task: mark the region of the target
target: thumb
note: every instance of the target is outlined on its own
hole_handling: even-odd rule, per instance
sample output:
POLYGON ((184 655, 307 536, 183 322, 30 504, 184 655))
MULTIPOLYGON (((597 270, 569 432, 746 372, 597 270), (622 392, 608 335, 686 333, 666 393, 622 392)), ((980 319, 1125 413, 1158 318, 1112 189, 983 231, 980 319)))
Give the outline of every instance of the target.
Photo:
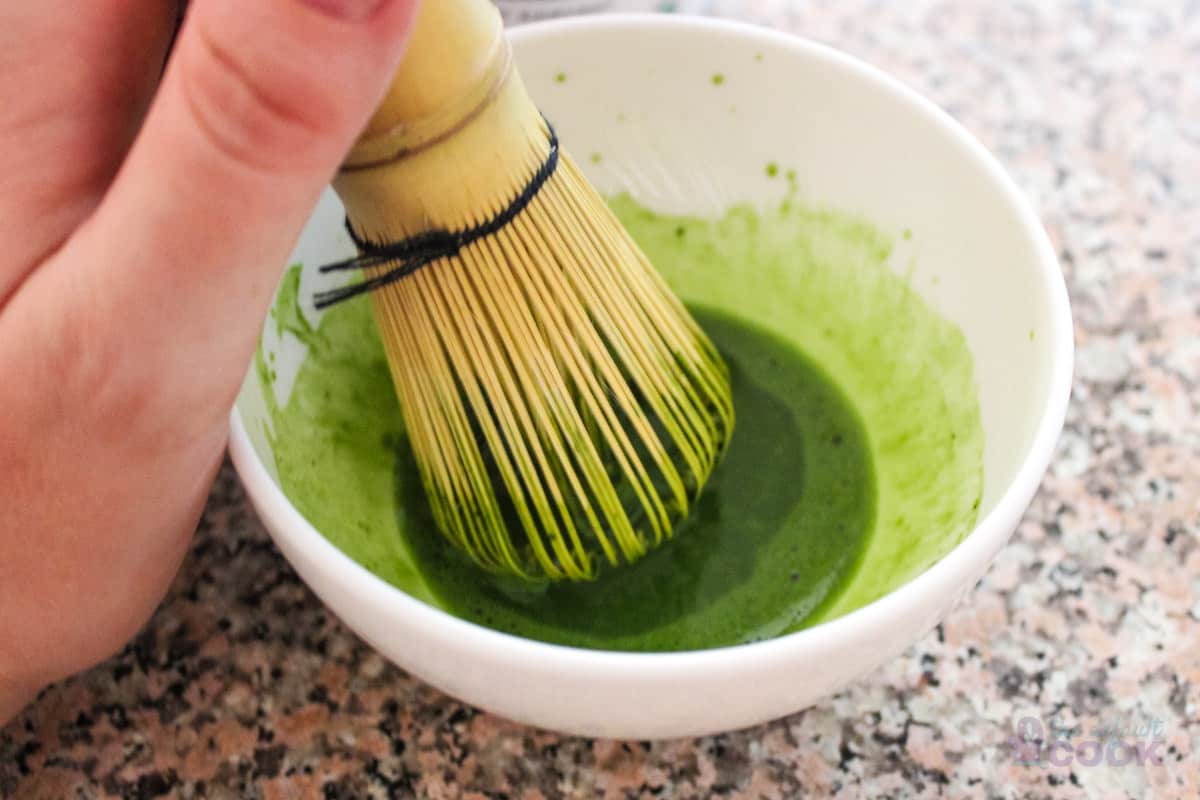
POLYGON ((320 194, 379 101, 393 75, 416 12, 417 0, 193 0, 159 92, 136 142, 99 209, 57 257, 58 287, 86 309, 90 346, 104 348, 118 363, 139 362, 152 381, 186 371, 189 396, 175 399, 218 413, 223 419, 240 384, 282 265, 320 194))

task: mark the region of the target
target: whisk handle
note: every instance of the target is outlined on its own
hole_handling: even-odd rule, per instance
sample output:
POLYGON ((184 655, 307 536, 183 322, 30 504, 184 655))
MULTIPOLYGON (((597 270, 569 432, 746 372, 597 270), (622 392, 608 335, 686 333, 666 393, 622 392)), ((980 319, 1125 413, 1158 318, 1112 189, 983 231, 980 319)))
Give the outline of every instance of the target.
POLYGON ((487 99, 509 67, 510 52, 499 11, 490 0, 426 0, 422 4, 407 48, 390 87, 348 159, 347 164, 365 163, 389 157, 399 150, 413 149, 441 136, 459 124, 487 99))

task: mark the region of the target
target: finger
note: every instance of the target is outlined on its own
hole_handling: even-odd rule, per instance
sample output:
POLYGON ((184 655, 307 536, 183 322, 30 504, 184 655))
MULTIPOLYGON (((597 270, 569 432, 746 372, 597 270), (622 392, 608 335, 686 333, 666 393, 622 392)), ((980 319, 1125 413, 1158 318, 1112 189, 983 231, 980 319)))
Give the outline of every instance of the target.
POLYGON ((105 349, 97 363, 123 362, 122 353, 138 352, 138 365, 150 378, 186 374, 190 381, 171 384, 187 393, 182 410, 225 416, 251 355, 270 296, 287 255, 322 190, 382 96, 394 72, 415 11, 416 0, 196 0, 190 7, 161 88, 134 148, 97 213, 67 245, 58 274, 45 278, 71 297, 69 305, 86 309, 89 347, 105 349))
POLYGON ((4 175, 5 191, 0 194, 0 238, 6 249, 0 260, 0 308, 23 279, 50 253, 58 248, 99 203, 128 151, 157 84, 176 15, 172 3, 145 3, 140 0, 42 0, 36 3, 9 3, 0 18, 0 129, 0 175, 4 175))

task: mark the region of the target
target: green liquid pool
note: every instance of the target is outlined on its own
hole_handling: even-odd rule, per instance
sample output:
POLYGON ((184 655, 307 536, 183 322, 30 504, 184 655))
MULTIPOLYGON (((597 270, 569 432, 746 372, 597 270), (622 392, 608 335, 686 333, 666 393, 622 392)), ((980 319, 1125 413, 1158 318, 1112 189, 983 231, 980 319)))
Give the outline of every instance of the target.
POLYGON ((278 293, 275 316, 279 331, 299 337, 310 349, 283 406, 273 403, 274 370, 260 351, 258 373, 268 401, 269 437, 281 485, 299 510, 340 549, 383 579, 459 617, 528 638, 581 647, 639 651, 691 650, 738 644, 794 631, 868 603, 944 555, 974 524, 982 485, 982 436, 968 350, 958 329, 938 317, 884 263, 891 250, 886 237, 858 220, 786 204, 775 214, 740 208, 715 221, 656 214, 621 196, 612 206, 721 350, 731 368, 737 423, 727 454, 675 538, 632 566, 604 570, 594 582, 531 585, 486 574, 446 543, 434 527, 412 457, 369 302, 348 302, 329 310, 314 329, 298 310, 300 270, 291 270, 278 293), (777 308, 785 290, 796 292, 800 308, 777 308))

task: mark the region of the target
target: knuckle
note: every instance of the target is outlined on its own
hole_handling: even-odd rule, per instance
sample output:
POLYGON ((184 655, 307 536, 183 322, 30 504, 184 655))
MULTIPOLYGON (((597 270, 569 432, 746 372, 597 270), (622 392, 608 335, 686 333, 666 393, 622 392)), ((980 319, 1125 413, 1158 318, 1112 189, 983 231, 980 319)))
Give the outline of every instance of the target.
POLYGON ((62 388, 55 394, 66 407, 58 415, 72 418, 72 426, 89 438, 88 446, 98 446, 110 452, 142 455, 168 452, 179 447, 187 423, 194 420, 171 398, 171 385, 163 380, 168 371, 118 332, 121 325, 97 310, 77 310, 60 318, 48 341, 47 372, 62 388))
POLYGON ((66 383, 64 396, 78 399, 86 404, 88 426, 93 434, 102 439, 110 435, 124 439, 139 425, 152 418, 157 393, 153 382, 148 379, 131 354, 121 352, 116 345, 116 338, 102 330, 85 313, 65 316, 54 346, 53 370, 66 383))
POLYGON ((324 153, 336 109, 329 106, 293 66, 283 65, 276 69, 264 69, 262 64, 251 64, 199 25, 189 47, 181 54, 180 79, 183 99, 199 132, 218 153, 240 166, 258 171, 279 172, 313 165, 324 153))

